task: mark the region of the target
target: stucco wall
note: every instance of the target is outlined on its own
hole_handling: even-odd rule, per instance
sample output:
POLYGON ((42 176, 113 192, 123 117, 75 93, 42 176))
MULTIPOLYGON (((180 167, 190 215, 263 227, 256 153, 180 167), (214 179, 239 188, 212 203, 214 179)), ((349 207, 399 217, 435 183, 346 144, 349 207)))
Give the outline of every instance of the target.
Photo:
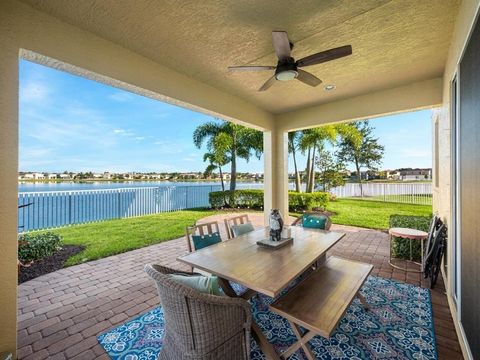
MULTIPOLYGON (((438 180, 434 177, 433 181, 439 185, 434 188, 433 208, 447 223, 447 225, 452 223, 451 199, 452 195, 451 181, 452 177, 452 167, 451 156, 452 152, 451 131, 452 127, 451 120, 451 95, 450 90, 451 82, 455 74, 471 29, 480 5, 480 0, 464 0, 461 5, 450 47, 445 72, 443 78, 443 104, 432 121, 438 120, 438 153, 434 155, 439 156, 434 163, 438 164, 438 170, 432 173, 437 174, 438 180)), ((452 315, 456 319, 456 309, 451 295, 453 291, 451 279, 453 275, 453 268, 448 268, 446 287, 452 315)), ((452 249, 452 241, 454 237, 452 233, 452 228, 450 225, 449 230, 449 248, 452 249)), ((455 320, 457 327, 457 332, 462 338, 462 331, 458 328, 458 324, 455 320)), ((452 263, 452 253, 450 250, 449 255, 448 263, 452 263)), ((467 349, 463 348, 465 356, 468 353, 467 349)), ((461 341, 462 348, 465 344, 461 341)))
POLYGON ((239 98, 230 95, 171 70, 117 45, 37 11, 26 5, 13 0, 1 0, 0 5, 0 153, 1 166, 0 187, 0 254, 2 260, 0 264, 0 353, 4 351, 15 352, 16 347, 17 257, 17 183, 18 161, 18 63, 21 54, 29 59, 115 86, 178 105, 206 113, 259 129, 270 129, 273 125, 273 115, 239 98))
MULTIPOLYGON (((266 196, 266 207, 286 208, 286 150, 285 131, 318 125, 323 121, 328 122, 345 121, 434 106, 441 102, 441 79, 435 79, 369 94, 359 97, 281 115, 276 117, 243 100, 191 79, 117 45, 44 14, 14 0, 1 0, 0 6, 0 156, 2 173, 0 177, 0 252, 2 259, 0 266, 0 310, 0 351, 15 351, 16 332, 16 260, 18 140, 18 58, 20 49, 29 50, 25 54, 31 59, 100 81, 163 100, 262 129, 267 129, 265 140, 265 151, 266 181, 271 190, 266 196)), ((449 79, 469 22, 478 0, 465 0, 460 11, 460 20, 453 44, 445 78, 449 79)), ((447 182, 449 168, 445 167, 440 171, 442 193, 435 196, 435 207, 441 214, 448 215, 448 201, 447 182)), ((441 119, 441 137, 442 159, 449 156, 449 133, 448 104, 441 119)), ((443 83, 444 99, 448 99, 445 79, 443 83)))

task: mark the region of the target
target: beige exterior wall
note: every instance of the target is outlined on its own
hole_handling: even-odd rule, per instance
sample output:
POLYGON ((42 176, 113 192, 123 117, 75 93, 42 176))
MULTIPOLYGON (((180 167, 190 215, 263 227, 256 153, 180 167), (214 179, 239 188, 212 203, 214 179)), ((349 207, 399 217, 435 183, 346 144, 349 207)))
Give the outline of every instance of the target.
POLYGON ((154 98, 249 126, 261 130, 273 128, 273 115, 239 98, 230 95, 178 73, 106 40, 67 24, 14 0, 1 0, 0 5, 0 155, 1 162, 0 191, 0 253, 2 257, 0 268, 0 287, 3 291, 0 300, 0 351, 16 352, 16 339, 17 233, 18 113, 18 66, 19 56, 66 71, 154 98))
POLYGON ((444 101, 439 119, 440 135, 440 185, 435 194, 434 201, 435 209, 448 219, 450 199, 449 186, 450 129, 448 112, 449 94, 448 84, 457 63, 479 0, 465 0, 462 4, 444 79, 433 79, 295 111, 275 116, 243 100, 191 79, 90 33, 69 25, 14 0, 2 0, 0 4, 0 107, 0 154, 2 174, 0 178, 0 250, 2 257, 0 268, 0 285, 3 293, 0 299, 0 351, 15 351, 16 332, 16 226, 18 151, 18 60, 19 54, 29 59, 112 85, 165 101, 264 130, 265 160, 265 214, 272 208, 278 208, 286 215, 288 211, 287 144, 286 131, 316 126, 320 124, 376 117, 388 114, 438 106, 444 101))
POLYGON ((16 340, 17 262, 17 193, 18 181, 17 176, 18 164, 18 50, 8 44, 2 36, 0 40, 0 47, 1 51, 0 62, 0 160, 1 167, 0 184, 0 252, 1 263, 0 268, 0 287, 1 291, 0 300, 0 354, 2 350, 15 351, 16 340))
MULTIPOLYGON (((452 152, 451 131, 452 127, 451 120, 451 98, 450 85, 455 74, 471 29, 475 21, 475 17, 479 10, 480 4, 480 0, 464 0, 461 5, 451 43, 442 85, 443 97, 443 105, 434 116, 432 119, 433 123, 438 122, 438 144, 434 164, 438 164, 438 169, 433 169, 434 178, 433 183, 439 186, 434 186, 433 203, 433 208, 446 222, 451 224, 453 215, 451 211, 452 191, 451 185, 452 173, 452 161, 451 156, 452 152)), ((465 346, 465 341, 463 338, 463 332, 458 326, 456 310, 452 297, 453 290, 452 288, 453 284, 450 280, 453 275, 453 268, 448 268, 446 285, 448 298, 454 322, 457 327, 457 333, 461 339, 462 349, 466 358, 470 356, 465 346)), ((449 244, 449 249, 452 249, 452 242, 454 236, 450 225, 448 238, 449 244)), ((452 263, 452 253, 450 250, 449 254, 448 264, 452 263)), ((435 126, 432 126, 433 131, 435 132, 435 126)))

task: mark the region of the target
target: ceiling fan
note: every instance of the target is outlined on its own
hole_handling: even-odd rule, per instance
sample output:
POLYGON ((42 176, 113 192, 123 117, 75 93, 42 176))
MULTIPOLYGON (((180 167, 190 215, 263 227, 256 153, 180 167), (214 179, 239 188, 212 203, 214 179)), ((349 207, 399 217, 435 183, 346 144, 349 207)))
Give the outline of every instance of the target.
POLYGON ((275 70, 275 74, 266 81, 259 89, 259 91, 264 91, 271 87, 276 80, 283 81, 287 81, 297 79, 308 85, 315 87, 319 85, 322 81, 312 74, 305 71, 299 68, 326 62, 350 55, 352 54, 352 47, 349 45, 331 49, 313 54, 296 61, 291 55, 291 50, 293 49, 293 45, 288 38, 287 32, 283 31, 273 31, 272 34, 274 48, 279 61, 276 66, 232 66, 227 69, 234 71, 254 71, 275 70))

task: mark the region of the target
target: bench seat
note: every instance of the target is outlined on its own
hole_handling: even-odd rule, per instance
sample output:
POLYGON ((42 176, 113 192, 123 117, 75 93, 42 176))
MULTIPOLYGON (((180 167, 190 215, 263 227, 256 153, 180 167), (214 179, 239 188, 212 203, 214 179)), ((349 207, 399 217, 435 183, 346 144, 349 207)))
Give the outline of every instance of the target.
MULTIPOLYGON (((271 311, 280 315, 287 319, 292 327, 299 341, 281 355, 287 357, 302 347, 309 359, 312 355, 310 349, 306 343, 317 334, 328 339, 335 329, 353 300, 357 296, 360 289, 374 267, 369 264, 348 260, 332 256, 308 277, 282 297, 277 300, 270 305, 271 311), (307 333, 301 334, 299 326, 308 329, 307 333)), ((362 303, 366 306, 364 299, 360 297, 362 303)))

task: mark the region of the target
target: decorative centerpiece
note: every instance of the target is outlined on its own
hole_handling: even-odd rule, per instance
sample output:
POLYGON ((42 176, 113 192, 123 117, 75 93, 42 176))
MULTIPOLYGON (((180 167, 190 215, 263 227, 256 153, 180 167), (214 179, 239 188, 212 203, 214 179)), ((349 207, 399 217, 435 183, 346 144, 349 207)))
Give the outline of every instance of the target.
POLYGON ((293 241, 293 239, 291 236, 291 230, 288 226, 284 228, 284 222, 281 214, 278 209, 272 209, 269 218, 269 226, 270 230, 268 239, 263 239, 257 242, 257 244, 263 246, 276 249, 284 246, 289 243, 293 241))
POLYGON ((272 209, 270 215, 269 219, 270 233, 270 240, 273 241, 280 241, 281 239, 281 235, 283 228, 284 222, 280 213, 278 209, 272 209))

